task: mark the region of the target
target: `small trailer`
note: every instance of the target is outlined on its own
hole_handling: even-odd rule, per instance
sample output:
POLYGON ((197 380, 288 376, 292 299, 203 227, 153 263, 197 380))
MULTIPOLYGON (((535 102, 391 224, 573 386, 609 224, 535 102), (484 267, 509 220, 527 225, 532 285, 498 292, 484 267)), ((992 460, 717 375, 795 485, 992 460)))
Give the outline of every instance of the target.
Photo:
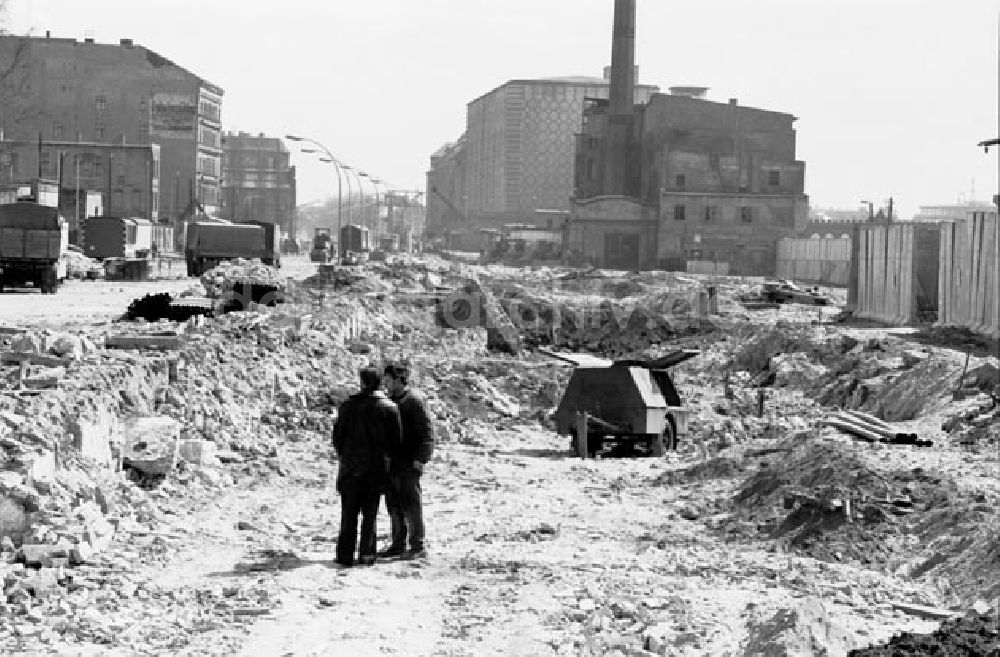
POLYGON ((683 404, 670 376, 670 368, 697 356, 698 350, 677 350, 659 358, 650 360, 626 360, 609 361, 585 355, 542 352, 576 366, 555 414, 558 434, 571 437, 571 448, 581 459, 595 455, 608 443, 634 443, 643 445, 651 455, 662 456, 669 450, 675 450, 679 439, 687 434, 689 410, 683 404))

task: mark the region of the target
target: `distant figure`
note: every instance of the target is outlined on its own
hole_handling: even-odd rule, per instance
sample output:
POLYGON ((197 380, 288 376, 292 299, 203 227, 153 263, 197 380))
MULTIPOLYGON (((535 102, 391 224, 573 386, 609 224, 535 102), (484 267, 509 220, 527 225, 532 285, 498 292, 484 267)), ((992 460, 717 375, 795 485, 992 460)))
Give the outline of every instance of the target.
POLYGON ((427 556, 424 543, 425 527, 423 518, 420 480, 426 465, 433 453, 434 447, 433 427, 423 400, 409 390, 410 367, 399 362, 385 366, 384 377, 385 385, 390 398, 398 408, 402 424, 402 440, 390 459, 390 486, 387 490, 386 505, 391 521, 391 545, 378 555, 384 557, 400 557, 404 559, 421 559, 427 556))
POLYGON ((399 448, 401 433, 400 416, 396 407, 379 388, 381 383, 379 372, 373 368, 360 369, 361 391, 352 396, 341 405, 333 432, 333 444, 340 460, 336 486, 341 498, 341 520, 336 552, 336 562, 345 568, 353 565, 356 546, 360 565, 373 565, 376 560, 376 520, 381 494, 388 486, 389 456, 399 448), (360 514, 361 518, 360 546, 358 546, 358 518, 360 514))

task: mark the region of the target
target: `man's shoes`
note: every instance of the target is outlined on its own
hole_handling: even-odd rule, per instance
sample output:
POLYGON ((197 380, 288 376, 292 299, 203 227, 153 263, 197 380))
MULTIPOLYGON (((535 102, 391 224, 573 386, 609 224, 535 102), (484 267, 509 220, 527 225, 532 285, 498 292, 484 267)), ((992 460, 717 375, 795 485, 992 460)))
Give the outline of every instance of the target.
POLYGON ((401 557, 402 560, 410 561, 415 560, 422 560, 427 558, 428 556, 427 550, 422 548, 417 550, 408 550, 403 553, 401 557))
POLYGON ((405 552, 404 548, 391 546, 388 548, 378 552, 377 555, 379 558, 390 559, 398 558, 403 556, 405 552))

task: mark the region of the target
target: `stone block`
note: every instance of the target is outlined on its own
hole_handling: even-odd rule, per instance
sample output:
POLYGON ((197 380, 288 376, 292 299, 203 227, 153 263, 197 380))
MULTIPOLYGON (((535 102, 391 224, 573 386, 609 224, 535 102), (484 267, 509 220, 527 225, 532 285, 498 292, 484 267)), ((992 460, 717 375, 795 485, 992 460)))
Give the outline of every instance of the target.
POLYGON ((37 565, 44 565, 53 559, 68 557, 72 546, 64 541, 57 544, 28 544, 22 545, 21 552, 25 564, 32 566, 37 565))
POLYGON ((111 447, 110 445, 113 432, 113 422, 110 416, 103 415, 94 419, 82 419, 74 420, 70 426, 70 431, 74 438, 74 446, 80 451, 81 455, 102 465, 108 466, 112 461, 111 447))
POLYGON ((163 416, 151 416, 135 418, 127 422, 123 428, 125 439, 123 458, 130 466, 148 474, 165 474, 175 467, 179 448, 180 424, 172 418, 163 416))
POLYGON ((907 368, 912 368, 928 359, 929 355, 928 353, 914 350, 907 350, 902 353, 903 364, 907 368))
POLYGON ((32 487, 40 493, 49 493, 56 478, 56 464, 54 452, 47 452, 37 457, 36 457, 29 468, 27 477, 28 485, 32 487))
POLYGON ((0 497, 0 539, 7 539, 15 542, 19 542, 28 529, 28 521, 24 506, 16 500, 4 497, 0 497))
POLYGON ((188 462, 198 465, 209 465, 217 463, 215 443, 207 440, 192 440, 182 440, 179 447, 179 454, 181 458, 188 462))
POLYGON ((31 574, 21 582, 22 587, 31 592, 35 598, 44 599, 59 593, 61 589, 58 583, 57 576, 57 569, 53 568, 43 568, 31 574))

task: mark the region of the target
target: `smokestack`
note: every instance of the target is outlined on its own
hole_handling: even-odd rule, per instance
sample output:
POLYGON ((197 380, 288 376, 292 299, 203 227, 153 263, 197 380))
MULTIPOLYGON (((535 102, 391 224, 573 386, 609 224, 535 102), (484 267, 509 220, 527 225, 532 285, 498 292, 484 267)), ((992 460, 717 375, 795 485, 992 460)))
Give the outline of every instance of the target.
POLYGON ((632 195, 637 192, 630 176, 630 156, 632 151, 634 120, 634 91, 635 79, 634 60, 636 0, 615 0, 612 55, 606 135, 602 145, 603 172, 600 192, 605 195, 632 195))
POLYGON ((610 101, 609 106, 611 115, 631 115, 634 101, 635 18, 636 14, 635 0, 615 0, 611 69, 609 97, 610 101))

